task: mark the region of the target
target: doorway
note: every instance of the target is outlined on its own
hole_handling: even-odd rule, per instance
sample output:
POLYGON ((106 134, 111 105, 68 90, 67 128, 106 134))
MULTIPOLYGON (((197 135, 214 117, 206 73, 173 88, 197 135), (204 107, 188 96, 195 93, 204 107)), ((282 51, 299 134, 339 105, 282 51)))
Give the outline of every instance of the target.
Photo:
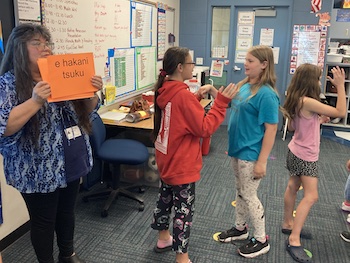
POLYGON ((254 12, 254 25, 252 31, 253 36, 251 45, 259 45, 262 30, 271 30, 273 34, 272 46, 275 50, 279 48, 278 57, 278 61, 275 61, 275 69, 277 77, 277 87, 282 102, 284 99, 284 92, 287 88, 288 66, 290 56, 289 51, 290 42, 291 14, 288 6, 261 6, 257 8, 250 6, 239 6, 227 4, 215 4, 219 1, 212 1, 211 6, 212 9, 217 7, 229 9, 230 19, 225 20, 225 24, 229 20, 228 52, 226 54, 227 56, 223 58, 218 58, 210 55, 210 60, 226 60, 224 68, 224 72, 227 83, 231 82, 236 83, 245 78, 244 64, 244 60, 235 61, 236 53, 241 52, 237 48, 237 25, 240 12, 254 12), (275 12, 265 12, 265 10, 272 10, 275 12))

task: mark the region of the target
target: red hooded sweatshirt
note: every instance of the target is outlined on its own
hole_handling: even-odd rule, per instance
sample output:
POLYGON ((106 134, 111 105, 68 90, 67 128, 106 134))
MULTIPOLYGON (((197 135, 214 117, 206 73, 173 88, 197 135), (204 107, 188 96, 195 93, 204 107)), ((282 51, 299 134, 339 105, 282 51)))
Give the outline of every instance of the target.
POLYGON ((224 120, 226 109, 230 100, 219 93, 210 111, 206 114, 202 106, 196 97, 188 90, 188 86, 184 83, 179 81, 165 81, 162 87, 158 89, 159 94, 156 101, 160 108, 162 116, 161 121, 161 125, 155 145, 157 166, 160 173, 161 180, 167 184, 172 185, 178 185, 196 182, 200 179, 200 173, 202 166, 202 154, 200 144, 200 138, 210 137, 224 120))

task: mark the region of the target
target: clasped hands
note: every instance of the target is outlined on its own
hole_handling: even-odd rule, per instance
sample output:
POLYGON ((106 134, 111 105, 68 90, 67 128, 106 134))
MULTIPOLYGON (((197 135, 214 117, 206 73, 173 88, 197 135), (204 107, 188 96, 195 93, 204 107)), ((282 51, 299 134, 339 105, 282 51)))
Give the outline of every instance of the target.
POLYGON ((225 88, 223 85, 218 91, 213 85, 211 85, 209 84, 201 86, 197 92, 197 94, 201 99, 205 98, 207 94, 209 94, 213 97, 216 98, 218 92, 222 94, 225 97, 231 99, 233 99, 237 93, 239 89, 238 88, 235 84, 231 83, 225 88))
MULTIPOLYGON (((46 100, 50 97, 51 93, 51 89, 49 83, 45 81, 40 81, 34 86, 32 94, 32 99, 36 102, 40 104, 44 104, 46 100)), ((101 76, 96 75, 91 78, 91 82, 92 86, 96 88, 96 92, 102 89, 103 85, 103 82, 101 76)))

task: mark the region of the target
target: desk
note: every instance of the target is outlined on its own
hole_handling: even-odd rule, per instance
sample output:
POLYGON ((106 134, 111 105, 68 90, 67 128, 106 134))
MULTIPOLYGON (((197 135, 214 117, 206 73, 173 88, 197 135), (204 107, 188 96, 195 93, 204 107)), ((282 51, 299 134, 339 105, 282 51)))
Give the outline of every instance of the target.
MULTIPOLYGON (((112 125, 122 127, 128 127, 137 129, 141 129, 152 130, 153 128, 153 116, 152 114, 151 118, 137 122, 138 123, 131 123, 124 121, 125 122, 116 123, 116 122, 111 120, 107 120, 103 119, 103 123, 108 125, 112 125)), ((212 100, 208 99, 203 99, 199 102, 202 106, 204 108, 210 104, 212 100)))

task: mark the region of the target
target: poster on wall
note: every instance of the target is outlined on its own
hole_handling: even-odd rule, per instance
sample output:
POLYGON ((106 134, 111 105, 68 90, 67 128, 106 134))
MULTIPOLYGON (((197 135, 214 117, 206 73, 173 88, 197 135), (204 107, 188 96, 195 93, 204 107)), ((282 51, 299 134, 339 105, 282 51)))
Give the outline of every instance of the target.
POLYGON ((158 9, 158 29, 157 52, 157 58, 158 60, 162 60, 166 50, 166 11, 164 7, 163 6, 159 6, 158 9))
POLYGON ((218 77, 222 77, 223 73, 224 63, 223 61, 215 60, 213 60, 211 64, 210 71, 210 76, 218 77))
POLYGON ((268 28, 262 28, 261 31, 260 35, 260 39, 259 44, 262 45, 273 46, 274 34, 274 29, 268 28))
POLYGON ((244 63, 245 59, 245 56, 249 48, 252 47, 253 43, 254 30, 255 18, 255 12, 250 12, 243 11, 245 12, 238 12, 237 25, 236 47, 235 54, 235 63, 244 63))
POLYGON ((152 44, 152 6, 150 5, 137 2, 131 2, 131 47, 147 46, 151 46, 152 44))
POLYGON ((112 85, 116 86, 116 96, 120 96, 126 94, 135 90, 136 89, 135 80, 135 48, 121 48, 119 49, 109 49, 108 52, 109 62, 111 81, 112 85))
POLYGON ((326 50, 327 26, 315 25, 294 25, 293 29, 292 48, 290 60, 290 74, 294 74, 295 71, 298 66, 305 63, 310 63, 318 66, 323 69, 326 50))
POLYGON ((135 50, 135 64, 136 72, 135 70, 136 82, 136 90, 138 90, 150 87, 156 82, 156 47, 137 47, 135 50))

